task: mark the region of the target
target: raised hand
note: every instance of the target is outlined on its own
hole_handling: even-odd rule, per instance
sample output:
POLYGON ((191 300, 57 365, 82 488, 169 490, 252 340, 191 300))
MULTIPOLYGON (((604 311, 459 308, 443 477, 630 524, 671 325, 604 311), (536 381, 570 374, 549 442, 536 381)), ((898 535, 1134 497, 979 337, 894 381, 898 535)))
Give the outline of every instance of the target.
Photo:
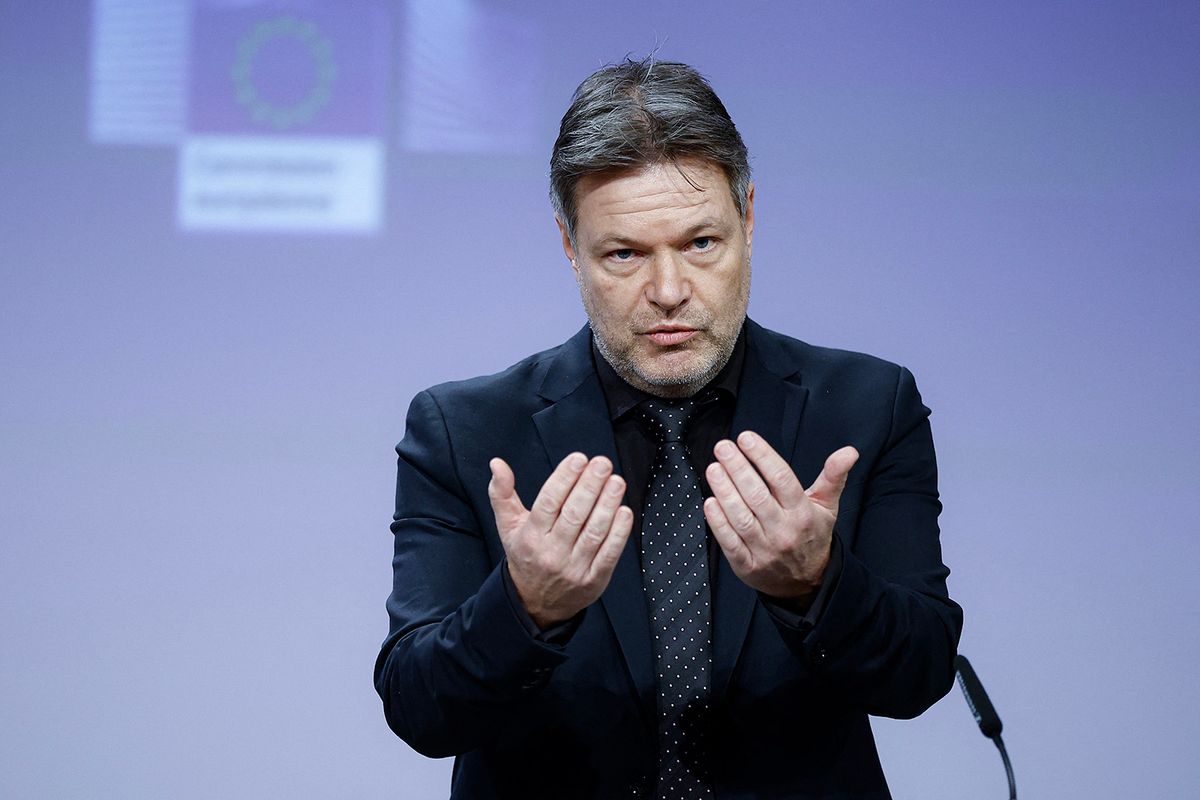
POLYGON ((529 510, 524 507, 515 489, 515 475, 505 461, 495 457, 490 463, 492 477, 488 489, 499 535, 506 552, 508 569, 519 598, 530 617, 542 629, 567 620, 595 601, 606 588, 634 523, 632 510, 620 504, 625 488, 624 479, 614 474, 611 461, 601 455, 590 460, 578 451, 564 458, 546 481, 529 510))
POLYGON ((738 436, 736 443, 724 439, 713 448, 717 459, 706 468, 706 476, 714 495, 705 501, 704 509, 710 528, 738 577, 751 587, 771 597, 807 604, 819 588, 829 559, 833 528, 846 478, 860 455, 853 447, 843 447, 829 456, 821 473, 806 492, 788 463, 760 436, 747 430, 738 436))

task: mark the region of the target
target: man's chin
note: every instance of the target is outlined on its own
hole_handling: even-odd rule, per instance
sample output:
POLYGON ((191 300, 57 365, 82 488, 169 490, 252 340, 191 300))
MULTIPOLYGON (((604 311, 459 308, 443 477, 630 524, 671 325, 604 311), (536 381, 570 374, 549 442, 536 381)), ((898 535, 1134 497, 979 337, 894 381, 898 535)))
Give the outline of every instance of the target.
POLYGON ((696 358, 694 353, 691 358, 674 363, 662 363, 663 359, 656 359, 654 363, 640 363, 635 365, 635 372, 642 383, 655 389, 660 389, 670 396, 675 396, 682 392, 686 393, 697 390, 710 380, 716 372, 711 361, 696 358))
POLYGON ((703 387, 719 371, 720 365, 714 366, 721 356, 708 344, 696 336, 688 341, 672 347, 646 346, 647 342, 634 340, 629 346, 618 350, 601 345, 600 349, 618 374, 628 383, 653 395, 664 397, 686 397, 703 387))

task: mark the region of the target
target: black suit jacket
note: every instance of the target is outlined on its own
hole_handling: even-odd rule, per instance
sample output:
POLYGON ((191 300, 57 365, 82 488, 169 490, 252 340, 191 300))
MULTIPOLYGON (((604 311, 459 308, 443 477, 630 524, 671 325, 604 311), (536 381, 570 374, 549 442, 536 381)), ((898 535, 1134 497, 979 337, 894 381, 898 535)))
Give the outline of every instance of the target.
MULTIPOLYGON (((565 648, 534 639, 515 612, 500 575, 504 555, 487 495, 490 457, 501 456, 515 469, 517 491, 528 507, 557 462, 574 450, 618 458, 586 327, 563 345, 531 357, 496 375, 433 387, 414 398, 399 453, 393 591, 387 604, 392 626, 376 665, 375 680, 390 727, 416 750, 429 756, 456 756, 451 795, 455 798, 572 798, 653 796, 656 763, 653 657, 636 547, 628 545, 602 598, 587 609, 565 648)), ((789 461, 803 485, 811 485, 831 451, 850 443, 861 453, 843 494, 835 532, 842 551, 841 565, 816 628, 801 632, 775 617, 719 556, 713 586, 713 701, 717 725, 711 767, 717 798, 887 798, 888 794, 866 716, 917 716, 950 689, 962 611, 948 597, 939 543, 936 469, 928 416, 908 370, 868 356, 815 347, 772 332, 748 320, 746 354, 732 431, 755 430, 789 461)))

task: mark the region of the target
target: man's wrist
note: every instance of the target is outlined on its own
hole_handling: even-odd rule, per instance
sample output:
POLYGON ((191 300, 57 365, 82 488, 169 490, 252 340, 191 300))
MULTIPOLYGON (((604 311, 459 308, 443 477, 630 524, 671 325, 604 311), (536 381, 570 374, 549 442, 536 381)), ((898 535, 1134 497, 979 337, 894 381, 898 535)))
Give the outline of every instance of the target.
POLYGON ((563 645, 578 625, 579 613, 564 619, 552 619, 540 614, 536 614, 530 611, 520 594, 519 588, 511 573, 508 560, 506 558, 502 565, 501 575, 504 588, 515 613, 530 636, 540 641, 563 645))

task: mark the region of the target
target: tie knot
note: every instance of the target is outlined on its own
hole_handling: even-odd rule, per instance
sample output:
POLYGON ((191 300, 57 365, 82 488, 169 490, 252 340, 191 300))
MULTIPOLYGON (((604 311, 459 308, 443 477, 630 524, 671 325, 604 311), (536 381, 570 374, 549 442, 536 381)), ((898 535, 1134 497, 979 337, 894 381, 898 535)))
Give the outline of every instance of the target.
POLYGON ((679 400, 666 400, 656 398, 644 401, 637 408, 650 433, 659 444, 683 440, 684 433, 696 407, 696 401, 691 398, 679 400))

